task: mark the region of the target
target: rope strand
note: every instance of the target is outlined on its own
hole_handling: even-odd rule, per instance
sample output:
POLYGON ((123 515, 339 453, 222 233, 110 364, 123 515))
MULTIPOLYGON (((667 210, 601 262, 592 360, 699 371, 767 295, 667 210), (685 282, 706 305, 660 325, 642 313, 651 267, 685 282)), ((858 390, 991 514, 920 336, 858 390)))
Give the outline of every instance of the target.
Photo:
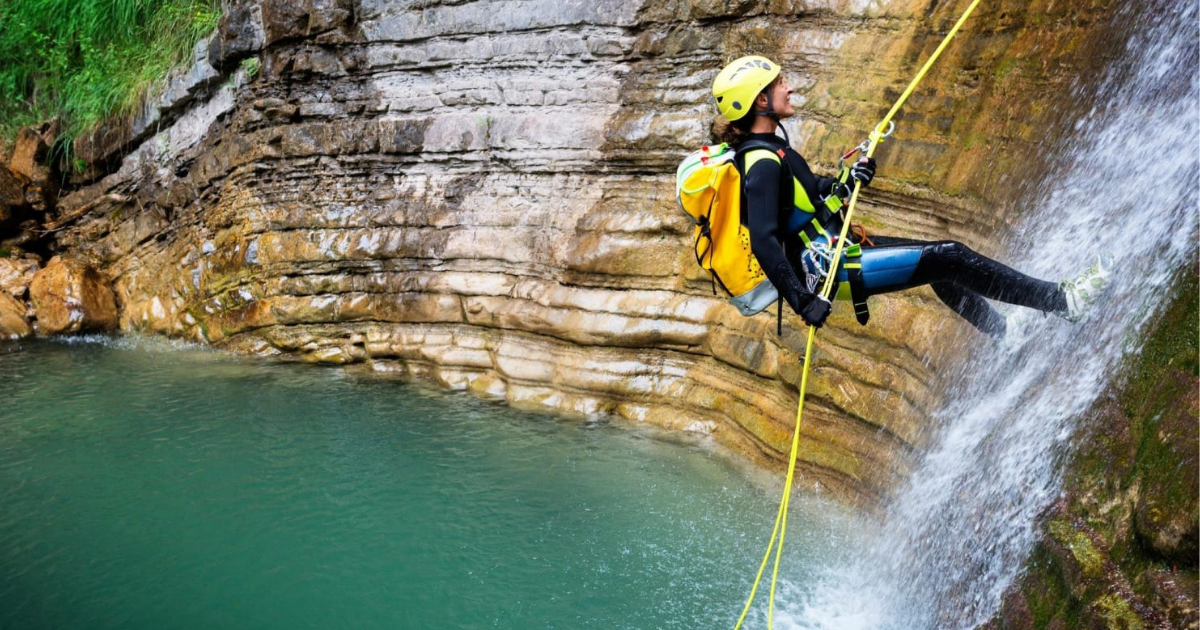
MULTIPOLYGON (((767 624, 768 630, 773 630, 773 617, 776 591, 786 529, 787 514, 798 456, 801 422, 809 375, 816 328, 810 327, 805 350, 797 411, 784 489, 775 525, 761 565, 755 579, 749 597, 733 630, 740 630, 755 598, 766 565, 774 548, 775 558, 769 595, 767 624)), ((865 157, 872 157, 878 145, 885 136, 884 131, 890 123, 981 1, 974 0, 969 6, 881 121, 871 132, 865 157)), ((841 232, 831 261, 840 262, 850 224, 862 186, 861 181, 856 180, 847 208, 841 232)), ((828 300, 837 278, 837 264, 833 264, 820 294, 828 300)))

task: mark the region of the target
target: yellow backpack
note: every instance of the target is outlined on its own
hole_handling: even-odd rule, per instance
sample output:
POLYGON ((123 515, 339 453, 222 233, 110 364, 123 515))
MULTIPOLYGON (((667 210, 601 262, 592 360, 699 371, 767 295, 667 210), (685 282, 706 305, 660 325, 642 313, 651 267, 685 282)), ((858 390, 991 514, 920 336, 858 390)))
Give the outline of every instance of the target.
POLYGON ((715 285, 719 284, 742 314, 748 316, 759 313, 779 299, 777 291, 768 279, 751 251, 750 234, 742 219, 742 195, 741 175, 736 162, 737 154, 755 148, 775 149, 769 145, 751 141, 736 149, 725 143, 713 146, 705 146, 687 156, 678 167, 676 181, 677 198, 682 209, 695 226, 694 255, 700 266, 711 273, 715 285))

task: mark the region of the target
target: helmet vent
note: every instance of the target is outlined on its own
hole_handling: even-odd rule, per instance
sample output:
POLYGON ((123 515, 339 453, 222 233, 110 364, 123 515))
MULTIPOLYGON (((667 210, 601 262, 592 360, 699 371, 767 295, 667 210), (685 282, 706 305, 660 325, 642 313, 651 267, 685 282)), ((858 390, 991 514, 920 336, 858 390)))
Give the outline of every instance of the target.
POLYGON ((734 109, 739 110, 743 109, 743 107, 740 102, 736 101, 735 100, 732 104, 732 105, 734 109))

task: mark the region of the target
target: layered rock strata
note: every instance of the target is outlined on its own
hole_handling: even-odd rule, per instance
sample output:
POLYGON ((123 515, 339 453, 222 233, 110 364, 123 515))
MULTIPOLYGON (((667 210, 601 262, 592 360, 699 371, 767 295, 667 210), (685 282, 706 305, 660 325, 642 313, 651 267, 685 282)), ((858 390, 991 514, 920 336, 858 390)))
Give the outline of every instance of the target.
MULTIPOLYGON (((57 248, 92 259, 113 279, 122 327, 184 337, 238 350, 336 364, 361 363, 375 370, 428 379, 519 404, 620 418, 706 433, 763 461, 781 464, 789 448, 805 332, 790 314, 779 337, 771 314, 745 319, 719 297, 691 258, 689 226, 674 205, 671 177, 679 155, 708 140, 708 84, 723 61, 751 51, 770 54, 786 66, 798 91, 799 123, 790 126, 792 141, 826 173, 836 155, 860 140, 967 3, 889 2, 548 2, 384 2, 376 0, 234 2, 215 37, 197 49, 197 65, 172 79, 179 88, 154 108, 156 124, 108 129, 83 146, 96 164, 122 162, 110 175, 61 199, 54 224, 57 248)), ((998 3, 981 10, 899 119, 900 132, 880 153, 881 177, 860 208, 871 230, 919 238, 956 238, 994 253, 993 235, 1014 217, 1017 176, 1038 169, 1036 145, 1060 123, 1053 102, 1089 64, 1099 65, 1112 2, 1058 3, 998 3)), ((948 352, 972 334, 926 291, 872 299, 873 324, 860 329, 843 309, 819 335, 802 435, 800 463, 806 486, 821 485, 847 501, 877 501, 907 468, 907 454, 923 442, 942 373, 961 358, 948 352)))

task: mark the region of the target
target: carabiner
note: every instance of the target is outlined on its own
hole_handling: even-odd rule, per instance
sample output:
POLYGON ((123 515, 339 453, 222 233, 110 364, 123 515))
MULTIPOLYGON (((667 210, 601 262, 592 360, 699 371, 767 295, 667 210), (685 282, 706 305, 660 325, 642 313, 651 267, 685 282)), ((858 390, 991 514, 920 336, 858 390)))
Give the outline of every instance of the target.
POLYGON ((888 130, 880 135, 878 126, 873 130, 870 139, 875 140, 877 144, 882 142, 893 134, 895 130, 895 125, 894 121, 890 120, 888 122, 888 130))
POLYGON ((843 168, 844 162, 855 154, 860 153, 864 155, 870 150, 871 142, 874 139, 877 143, 881 142, 892 135, 895 130, 895 125, 894 121, 888 121, 889 126, 886 133, 879 134, 878 127, 872 131, 871 137, 865 139, 857 146, 841 156, 838 162, 838 168, 839 172, 843 168))

